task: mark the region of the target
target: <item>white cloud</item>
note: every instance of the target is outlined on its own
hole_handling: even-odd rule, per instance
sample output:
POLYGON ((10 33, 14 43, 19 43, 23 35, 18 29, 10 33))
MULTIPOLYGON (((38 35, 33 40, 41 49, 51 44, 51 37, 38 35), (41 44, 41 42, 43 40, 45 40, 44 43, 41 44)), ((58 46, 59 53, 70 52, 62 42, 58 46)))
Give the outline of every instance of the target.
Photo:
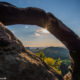
POLYGON ((41 34, 48 34, 49 33, 46 29, 40 28, 36 30, 35 35, 36 36, 41 36, 41 34))
POLYGON ((41 28, 39 29, 35 32, 42 33, 48 34, 50 32, 46 29, 41 28))
POLYGON ((35 36, 40 36, 40 34, 39 33, 35 33, 35 36))
POLYGON ((28 27, 26 24, 25 28, 27 29, 28 27))

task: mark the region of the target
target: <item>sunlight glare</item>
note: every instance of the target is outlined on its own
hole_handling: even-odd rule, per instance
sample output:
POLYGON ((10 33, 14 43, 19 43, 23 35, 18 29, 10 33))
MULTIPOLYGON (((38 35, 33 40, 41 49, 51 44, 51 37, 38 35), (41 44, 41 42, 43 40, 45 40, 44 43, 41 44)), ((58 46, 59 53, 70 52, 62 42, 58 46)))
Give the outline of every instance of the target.
POLYGON ((44 33, 48 33, 50 32, 46 29, 42 29, 42 32, 44 33))

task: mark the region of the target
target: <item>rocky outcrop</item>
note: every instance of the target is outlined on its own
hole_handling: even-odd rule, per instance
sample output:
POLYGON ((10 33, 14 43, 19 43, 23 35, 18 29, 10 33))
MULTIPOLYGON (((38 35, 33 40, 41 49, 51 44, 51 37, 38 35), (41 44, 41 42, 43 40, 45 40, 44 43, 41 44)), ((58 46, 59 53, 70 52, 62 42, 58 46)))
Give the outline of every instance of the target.
POLYGON ((13 34, 13 33, 6 28, 5 27, 1 22, 0 25, 0 78, 2 78, 6 77, 7 79, 8 80, 63 80, 61 76, 62 75, 60 75, 55 71, 51 68, 38 57, 31 52, 25 49, 23 45, 13 34))
POLYGON ((64 80, 72 80, 72 76, 70 72, 69 72, 64 76, 64 80))

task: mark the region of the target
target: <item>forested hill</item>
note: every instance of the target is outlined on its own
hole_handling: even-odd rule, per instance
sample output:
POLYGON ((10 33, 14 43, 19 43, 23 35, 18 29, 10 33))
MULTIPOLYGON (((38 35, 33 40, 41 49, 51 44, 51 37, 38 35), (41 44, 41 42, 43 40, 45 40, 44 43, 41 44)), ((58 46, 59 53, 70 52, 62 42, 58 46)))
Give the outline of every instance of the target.
POLYGON ((53 47, 41 48, 31 48, 27 47, 29 48, 25 47, 35 53, 39 53, 40 51, 44 52, 45 56, 54 58, 55 59, 59 58, 60 57, 62 59, 69 59, 69 52, 66 48, 60 47, 53 47))

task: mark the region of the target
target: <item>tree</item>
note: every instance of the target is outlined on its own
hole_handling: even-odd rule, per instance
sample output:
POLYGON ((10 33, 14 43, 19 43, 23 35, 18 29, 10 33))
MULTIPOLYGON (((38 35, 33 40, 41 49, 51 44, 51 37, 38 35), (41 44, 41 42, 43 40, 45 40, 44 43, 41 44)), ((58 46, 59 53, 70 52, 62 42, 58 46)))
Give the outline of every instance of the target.
POLYGON ((36 53, 37 56, 41 57, 41 58, 43 61, 45 57, 46 57, 44 53, 41 51, 40 53, 36 53))
POLYGON ((61 60, 59 57, 57 60, 56 60, 50 57, 46 57, 44 53, 41 51, 40 53, 36 53, 37 56, 41 57, 42 61, 43 59, 46 64, 47 64, 60 74, 61 74, 60 66, 62 61, 61 60))

